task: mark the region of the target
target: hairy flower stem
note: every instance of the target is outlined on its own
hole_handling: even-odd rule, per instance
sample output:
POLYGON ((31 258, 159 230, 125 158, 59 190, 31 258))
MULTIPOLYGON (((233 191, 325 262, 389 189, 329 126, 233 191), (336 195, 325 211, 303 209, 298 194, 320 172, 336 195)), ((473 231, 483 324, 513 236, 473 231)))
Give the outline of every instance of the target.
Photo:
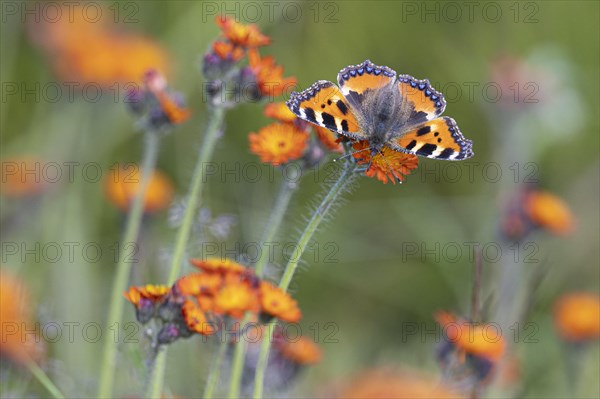
MULTIPOLYGON (((346 189, 354 176, 357 165, 353 162, 347 162, 336 182, 330 188, 315 211, 301 235, 296 246, 298 252, 289 260, 279 285, 282 290, 287 291, 290 284, 296 271, 300 260, 308 244, 319 226, 324 219, 334 203, 338 198, 346 189)), ((263 392, 264 376, 268 361, 270 346, 274 329, 274 325, 268 325, 268 331, 263 338, 255 375, 253 398, 262 398, 263 392)))
MULTIPOLYGON (((298 185, 290 181, 284 181, 282 183, 262 238, 260 248, 260 254, 255 266, 255 272, 258 277, 262 277, 269 258, 269 252, 264 249, 267 243, 271 242, 274 238, 282 221, 292 196, 296 190, 298 185)), ((219 380, 222 357, 224 357, 228 343, 223 341, 219 350, 217 359, 211 367, 210 373, 205 390, 204 399, 210 399, 219 380)), ((232 370, 230 384, 235 380, 241 377, 243 366, 243 361, 247 347, 246 342, 242 339, 236 344, 233 360, 234 365, 232 370)), ((242 320, 240 331, 244 330, 250 318, 246 317, 242 320)))
MULTIPOLYGON (((211 159, 217 142, 220 136, 225 114, 225 110, 220 107, 214 107, 209 114, 210 117, 206 132, 197 161, 189 188, 185 210, 182 222, 177 233, 175 248, 171 262, 167 284, 172 285, 180 273, 182 264, 193 223, 199 207, 202 194, 204 170, 205 166, 211 159)), ((164 375, 166 364, 166 355, 167 351, 164 347, 158 354, 155 363, 153 375, 150 378, 151 383, 145 397, 148 398, 157 398, 161 397, 164 380, 164 375)))
MULTIPOLYGON (((159 133, 154 131, 146 131, 145 136, 145 143, 141 166, 142 173, 139 191, 135 195, 132 206, 128 215, 122 243, 123 246, 137 242, 143 214, 143 205, 146 190, 157 159, 160 141, 159 133)), ((111 299, 106 327, 106 331, 113 329, 119 330, 119 324, 122 319, 125 300, 121 295, 127 288, 132 264, 127 256, 123 254, 120 257, 113 283, 111 299)), ((118 339, 112 339, 107 335, 105 342, 100 372, 100 380, 97 395, 98 399, 112 397, 112 392, 116 362, 118 339)))
POLYGON ((33 375, 46 389, 52 398, 57 399, 65 399, 65 397, 62 393, 56 386, 42 369, 38 365, 32 358, 26 357, 25 362, 26 366, 33 375))

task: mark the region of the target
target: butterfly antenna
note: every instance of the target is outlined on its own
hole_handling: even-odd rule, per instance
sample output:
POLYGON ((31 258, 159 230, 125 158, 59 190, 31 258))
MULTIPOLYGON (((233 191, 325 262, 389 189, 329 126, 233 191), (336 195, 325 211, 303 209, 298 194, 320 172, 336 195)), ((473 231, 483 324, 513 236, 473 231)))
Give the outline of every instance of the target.
MULTIPOLYGON (((385 157, 381 150, 377 150, 379 154, 383 159, 390 169, 391 172, 394 177, 399 184, 402 184, 402 180, 398 177, 394 170, 385 157)), ((372 158, 371 159, 372 161, 372 158)), ((370 167, 370 164, 369 165, 370 167)))

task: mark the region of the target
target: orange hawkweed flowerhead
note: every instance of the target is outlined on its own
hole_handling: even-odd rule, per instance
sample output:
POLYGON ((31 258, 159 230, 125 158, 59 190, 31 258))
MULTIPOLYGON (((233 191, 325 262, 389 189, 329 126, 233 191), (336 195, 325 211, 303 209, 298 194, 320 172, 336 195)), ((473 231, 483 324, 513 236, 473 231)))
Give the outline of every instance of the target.
POLYGON ((281 320, 293 323, 297 322, 301 319, 302 315, 297 305, 297 303, 290 295, 279 288, 266 281, 262 281, 260 284, 260 296, 262 311, 281 320))
POLYGON ((270 44, 270 38, 267 36, 261 33, 257 26, 253 24, 246 25, 235 21, 234 18, 223 16, 217 16, 216 22, 222 31, 224 36, 232 43, 237 46, 248 48, 254 48, 270 44))
POLYGON ((321 143, 328 149, 335 152, 342 153, 343 151, 343 145, 339 142, 337 134, 328 129, 316 125, 312 127, 314 127, 316 135, 321 143))
POLYGON ((0 340, 0 356, 5 356, 19 363, 24 362, 29 359, 38 360, 43 356, 43 347, 36 342, 39 342, 37 337, 31 333, 33 329, 32 324, 33 314, 29 294, 23 282, 3 268, 0 268, 0 325, 2 329, 2 340, 0 340))
POLYGON ((476 324, 455 318, 452 314, 445 312, 438 312, 435 317, 437 322, 443 327, 446 338, 455 345, 458 350, 470 355, 486 359, 493 362, 498 361, 503 355, 505 351, 506 345, 500 331, 499 327, 489 324, 476 324))
POLYGON ((566 341, 577 342, 592 340, 600 338, 600 297, 598 294, 582 292, 575 292, 563 296, 557 300, 554 306, 554 322, 559 333, 566 341))
POLYGON ((184 318, 186 324, 189 329, 194 332, 204 335, 211 335, 216 333, 216 327, 213 323, 209 323, 209 320, 206 314, 197 304, 190 300, 186 300, 182 306, 182 314, 184 318))
POLYGON ((150 284, 143 286, 135 286, 129 287, 128 291, 124 293, 126 299, 137 307, 140 306, 142 299, 146 299, 154 303, 161 301, 169 292, 169 287, 162 285, 151 285, 150 284))
MULTIPOLYGON (((166 52, 155 42, 139 34, 118 32, 115 24, 103 23, 87 19, 81 5, 75 5, 75 11, 69 7, 61 10, 62 17, 55 21, 43 21, 30 25, 30 31, 34 41, 46 52, 52 67, 62 80, 81 84, 94 83, 106 88, 112 87, 116 84, 141 83, 144 72, 151 68, 166 72, 168 68, 168 58, 166 52)), ((105 9, 103 15, 109 15, 105 9)))
POLYGON ((277 102, 273 103, 269 103, 265 106, 264 111, 264 115, 270 118, 272 118, 284 123, 293 123, 298 119, 291 111, 284 102, 277 102))
POLYGON ((322 357, 322 351, 312 340, 302 335, 300 338, 293 340, 289 340, 284 338, 279 340, 275 340, 274 344, 275 344, 279 352, 288 360, 298 365, 312 365, 318 363, 322 357))
POLYGON ((389 181, 395 184, 397 177, 401 182, 406 175, 418 167, 418 157, 414 155, 395 151, 385 146, 382 150, 382 154, 377 154, 372 158, 369 150, 364 150, 370 146, 368 141, 360 141, 353 144, 353 149, 360 152, 354 153, 353 156, 357 160, 359 165, 371 165, 364 174, 369 177, 376 177, 385 184, 389 181))
POLYGON ((214 258, 210 258, 205 260, 201 259, 190 259, 190 263, 194 266, 204 271, 209 273, 214 272, 223 273, 221 274, 233 273, 240 274, 246 271, 248 269, 246 267, 230 259, 214 258))
POLYGON ((284 78, 283 75, 283 67, 276 64, 274 58, 271 56, 261 58, 257 51, 249 51, 249 66, 255 78, 259 95, 271 98, 278 96, 284 93, 286 89, 290 88, 296 85, 297 81, 294 77, 284 78))
POLYGON ((223 279, 221 275, 217 273, 191 273, 180 278, 175 284, 178 294, 186 296, 190 295, 192 296, 196 296, 204 294, 214 294, 221 286, 223 279))
POLYGON ((375 369, 364 371, 359 374, 348 379, 347 383, 341 388, 335 397, 347 399, 363 399, 367 398, 372 399, 441 399, 460 398, 465 397, 451 390, 450 387, 445 386, 432 377, 419 372, 398 370, 391 367, 381 367, 375 369))
POLYGON ((556 234, 564 235, 573 231, 574 227, 574 218, 569 208, 564 201, 554 195, 547 192, 532 190, 526 194, 524 208, 527 215, 533 223, 556 234))
POLYGON ((42 171, 45 166, 43 162, 36 158, 32 157, 23 157, 3 160, 0 164, 2 179, 0 183, 0 191, 3 196, 14 198, 19 198, 32 197, 41 194, 47 187, 42 176, 42 171))
POLYGON ((214 300, 214 312, 218 314, 225 314, 235 318, 241 318, 246 311, 256 312, 258 311, 259 305, 255 290, 248 284, 244 282, 237 282, 224 285, 215 295, 214 300))
POLYGON ((212 49, 214 53, 222 60, 236 62, 242 59, 245 55, 245 50, 241 47, 239 47, 229 42, 217 41, 213 43, 212 49))
MULTIPOLYGON (((140 168, 132 164, 129 165, 111 169, 105 180, 104 186, 106 195, 109 201, 116 207, 124 212, 128 211, 135 197, 140 189, 142 176, 140 168)), ((154 171, 151 176, 143 200, 143 208, 146 213, 152 213, 160 211, 168 207, 172 200, 174 190, 171 181, 161 171, 154 171)))
POLYGON ((277 166, 301 158, 306 150, 309 138, 308 134, 292 124, 278 123, 273 123, 262 128, 256 133, 249 133, 250 150, 257 155, 258 155, 262 162, 269 163, 277 166))

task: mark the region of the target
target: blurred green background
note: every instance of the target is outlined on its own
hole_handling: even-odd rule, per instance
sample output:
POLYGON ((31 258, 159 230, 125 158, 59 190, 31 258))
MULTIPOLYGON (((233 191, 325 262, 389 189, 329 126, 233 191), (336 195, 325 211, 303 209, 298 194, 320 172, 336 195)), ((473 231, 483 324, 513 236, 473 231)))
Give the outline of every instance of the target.
MULTIPOLYGON (((485 2, 466 3, 378 1, 306 2, 276 2, 271 16, 265 2, 142 1, 117 3, 123 12, 132 12, 136 22, 120 23, 120 29, 149 36, 167 50, 172 68, 167 78, 172 89, 183 92, 194 117, 162 140, 158 165, 175 183, 177 202, 184 198, 207 118, 200 68, 201 56, 220 33, 214 23, 213 6, 247 22, 256 22, 274 43, 260 52, 273 55, 303 90, 318 79, 335 81, 338 70, 367 59, 418 78, 427 78, 449 98, 445 114, 456 119, 464 135, 473 141, 475 154, 468 165, 424 159, 403 185, 385 185, 374 179, 362 178, 315 236, 314 252, 308 251, 292 288, 303 312, 302 333, 313 337, 317 328, 325 359, 306 373, 294 389, 296 395, 318 395, 330 383, 359 370, 383 363, 400 364, 436 373, 434 335, 422 335, 423 328, 434 329, 433 312, 444 309, 468 316, 473 265, 467 243, 496 246, 504 199, 517 191, 530 171, 542 187, 565 199, 575 216, 577 230, 567 238, 539 232, 526 238, 536 249, 517 248, 521 258, 529 253, 535 263, 522 265, 526 275, 541 265, 548 270, 535 296, 530 320, 536 324, 535 343, 518 342, 512 347, 521 361, 522 397, 562 397, 569 395, 565 351, 552 326, 552 302, 565 291, 599 291, 599 121, 600 52, 599 3, 591 1, 485 2), (512 81, 538 102, 526 103, 493 75, 501 57, 511 57, 528 71, 512 81), (417 323, 420 332, 402 339, 409 323, 417 323), (485 165, 490 163, 503 174, 497 181, 485 165), (502 100, 489 99, 497 86, 503 87, 502 100), (452 249, 454 243, 463 250, 458 256, 452 249), (461 173, 455 181, 447 175, 461 173), (329 332, 334 340, 323 342, 329 332)), ((89 182, 76 167, 73 182, 63 179, 34 202, 2 198, 2 241, 33 248, 54 242, 98 243, 104 252, 99 262, 87 262, 77 249, 72 262, 64 255, 55 263, 20 253, 3 256, 2 265, 18 273, 28 283, 37 304, 36 315, 41 324, 52 322, 104 323, 115 264, 111 248, 120 237, 124 217, 106 201, 101 182, 89 182)), ((143 141, 124 105, 109 92, 99 102, 62 98, 56 102, 9 94, 7 83, 46 85, 57 81, 43 52, 33 44, 21 15, 8 14, 5 3, 24 4, 3 1, 0 77, 3 85, 1 120, 2 160, 28 155, 55 162, 97 162, 106 174, 112 164, 139 161, 143 141)), ((257 182, 240 175, 210 176, 202 205, 214 214, 233 214, 238 220, 222 246, 228 250, 259 240, 281 177, 271 180, 266 172, 257 182)), ((48 343, 49 374, 68 395, 91 396, 95 389, 102 343, 89 343, 77 329, 74 339, 48 343)), ((213 156, 220 169, 260 162, 249 152, 247 135, 270 122, 262 113, 262 104, 243 104, 228 113, 226 131, 213 156)), ((199 397, 213 346, 195 338, 172 345, 168 362, 167 383, 172 392, 183 397, 199 397)), ((164 282, 175 232, 165 211, 144 220, 139 263, 135 264, 134 283, 164 282)), ((293 244, 323 186, 324 176, 311 173, 303 178, 278 240, 293 244)), ((124 343, 121 347, 117 394, 136 394, 143 382, 144 344, 124 343)), ((579 361, 580 396, 599 396, 600 352, 596 341, 579 361)), ((484 260, 484 296, 488 317, 494 316, 500 267, 514 256, 505 250, 500 261, 493 254, 484 260)), ((202 255, 198 233, 189 246, 189 255, 202 255)), ((32 395, 43 391, 34 384, 25 390, 32 395)), ((132 307, 126 310, 127 321, 135 321, 132 307)), ((278 251, 274 264, 286 264, 278 251)), ((133 339, 143 342, 138 328, 133 339)))

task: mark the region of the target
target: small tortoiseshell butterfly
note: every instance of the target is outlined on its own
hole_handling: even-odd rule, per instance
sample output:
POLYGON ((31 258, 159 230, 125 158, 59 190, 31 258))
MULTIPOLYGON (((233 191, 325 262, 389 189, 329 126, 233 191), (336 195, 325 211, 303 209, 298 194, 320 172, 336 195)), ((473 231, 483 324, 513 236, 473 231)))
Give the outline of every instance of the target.
POLYGON ((372 156, 381 152, 382 148, 386 146, 396 151, 437 159, 450 160, 463 160, 473 156, 472 142, 462 135, 454 119, 447 117, 439 117, 444 111, 446 104, 443 95, 434 89, 427 80, 418 80, 408 75, 397 75, 395 71, 385 66, 378 66, 367 60, 359 65, 346 67, 340 71, 337 78, 339 87, 331 82, 323 80, 318 81, 301 93, 293 92, 286 104, 297 117, 335 132, 353 140, 367 140, 372 156))

